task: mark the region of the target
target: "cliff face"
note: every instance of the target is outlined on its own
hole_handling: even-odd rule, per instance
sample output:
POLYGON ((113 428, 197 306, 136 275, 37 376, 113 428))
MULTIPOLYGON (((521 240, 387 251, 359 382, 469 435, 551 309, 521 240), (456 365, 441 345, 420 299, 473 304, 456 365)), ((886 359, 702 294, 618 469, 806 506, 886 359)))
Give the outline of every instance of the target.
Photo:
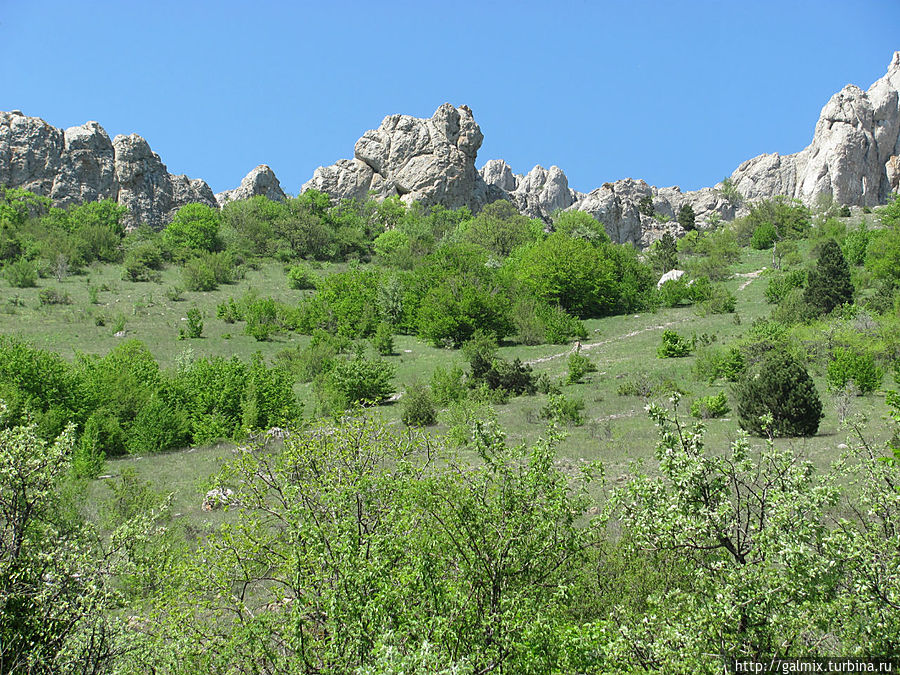
MULTIPOLYGON (((392 114, 358 140, 352 157, 318 169, 302 189, 319 189, 337 199, 398 196, 405 201, 454 208, 466 205, 474 211, 497 199, 507 199, 526 215, 550 221, 555 211, 576 209, 590 213, 604 224, 613 240, 646 246, 667 230, 679 232, 673 220, 683 207, 692 207, 698 226, 735 217, 735 205, 722 196, 720 186, 683 193, 678 187, 659 188, 631 179, 613 181, 585 194, 569 189, 567 177, 558 167, 535 167, 525 175, 515 174, 503 160, 489 160, 480 171, 474 165, 484 136, 469 107, 444 104, 428 119, 392 114), (651 198, 655 216, 645 215, 638 205, 651 198)), ((16 111, 0 114, 0 185, 22 187, 51 198, 59 206, 110 198, 131 209, 131 224, 145 222, 158 228, 165 225, 180 206, 193 201, 221 207, 230 201, 263 195, 275 200, 286 198, 272 169, 263 164, 251 171, 237 188, 214 195, 205 181, 169 174, 165 165, 140 135, 118 136, 112 141, 96 121, 62 131, 37 118, 16 111)), ((742 163, 731 176, 736 190, 747 200, 784 195, 811 204, 824 194, 846 205, 869 206, 884 202, 892 192, 900 190, 900 52, 896 52, 885 75, 865 92, 851 84, 835 94, 823 108, 810 145, 795 155, 764 154, 742 163)))
POLYGON ((900 188, 900 106, 897 99, 900 86, 900 53, 896 51, 885 75, 877 81, 865 92, 853 85, 847 85, 832 97, 821 111, 811 144, 799 153, 783 156, 776 154, 760 155, 741 164, 731 177, 738 191, 748 199, 773 196, 779 194, 797 198, 810 205, 821 195, 829 195, 843 205, 873 206, 886 200, 890 194, 900 188))
POLYGON ((145 140, 138 135, 118 136, 113 141, 96 121, 62 131, 37 118, 25 116, 19 111, 0 113, 0 183, 12 187, 21 187, 51 198, 58 207, 101 199, 112 199, 130 210, 128 225, 144 223, 161 228, 182 205, 198 201, 215 207, 217 201, 205 181, 170 174, 157 154, 153 153, 145 140))

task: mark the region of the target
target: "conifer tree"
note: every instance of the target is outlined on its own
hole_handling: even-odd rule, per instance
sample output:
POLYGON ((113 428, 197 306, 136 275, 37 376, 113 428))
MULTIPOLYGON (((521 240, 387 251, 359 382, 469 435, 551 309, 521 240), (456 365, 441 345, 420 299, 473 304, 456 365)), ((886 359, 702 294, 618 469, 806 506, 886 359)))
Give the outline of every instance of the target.
POLYGON ((853 287, 849 267, 839 245, 833 240, 829 240, 823 246, 815 268, 809 272, 807 286, 804 295, 805 302, 818 314, 827 314, 839 306, 853 301, 853 287))

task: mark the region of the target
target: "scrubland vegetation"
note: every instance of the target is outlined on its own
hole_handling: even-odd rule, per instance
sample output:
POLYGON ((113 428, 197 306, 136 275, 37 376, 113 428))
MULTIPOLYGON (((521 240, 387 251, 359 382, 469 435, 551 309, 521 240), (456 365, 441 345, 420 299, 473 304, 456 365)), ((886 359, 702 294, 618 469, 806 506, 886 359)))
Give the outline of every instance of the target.
MULTIPOLYGON (((332 203, 314 190, 280 204, 260 197, 214 209, 186 205, 164 231, 123 231, 121 208, 105 201, 61 210, 24 191, 6 189, 0 199, 0 402, 0 672, 441 673, 719 672, 732 657, 825 655, 894 656, 900 651, 900 399, 895 393, 900 343, 900 198, 868 215, 823 202, 812 209, 782 198, 753 204, 745 218, 660 241, 644 252, 610 242, 602 225, 585 213, 559 213, 551 225, 521 216, 505 201, 478 212, 408 207, 398 200, 332 203), (660 275, 674 268, 687 273, 656 288, 660 275)), ((694 213, 680 212, 678 222, 694 227, 694 213)))

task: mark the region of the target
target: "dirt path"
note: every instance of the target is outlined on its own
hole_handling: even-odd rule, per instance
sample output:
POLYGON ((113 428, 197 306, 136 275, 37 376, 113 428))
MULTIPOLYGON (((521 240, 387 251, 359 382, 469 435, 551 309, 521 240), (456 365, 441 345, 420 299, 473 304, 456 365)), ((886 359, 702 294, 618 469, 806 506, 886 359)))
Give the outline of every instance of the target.
POLYGON ((762 269, 747 273, 741 273, 733 275, 736 277, 746 278, 747 280, 741 284, 738 290, 743 290, 755 279, 763 272, 768 268, 762 268, 762 269))
MULTIPOLYGON (((627 334, 590 344, 582 345, 581 351, 586 351, 624 339, 634 337, 642 333, 664 329, 672 326, 678 324, 693 320, 694 319, 684 319, 677 321, 673 321, 633 331, 627 334)), ((550 361, 562 357, 566 357, 572 353, 572 348, 566 351, 548 356, 526 361, 524 363, 528 365, 534 365, 550 361)))

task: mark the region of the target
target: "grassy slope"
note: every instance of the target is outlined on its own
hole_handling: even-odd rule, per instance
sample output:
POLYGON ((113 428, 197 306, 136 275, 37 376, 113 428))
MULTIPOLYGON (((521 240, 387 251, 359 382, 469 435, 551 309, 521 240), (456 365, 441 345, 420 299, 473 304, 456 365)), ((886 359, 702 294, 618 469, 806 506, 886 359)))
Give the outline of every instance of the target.
MULTIPOLYGON (((182 302, 167 299, 166 290, 181 283, 179 269, 164 270, 161 283, 134 283, 120 280, 120 266, 92 267, 89 276, 73 276, 61 283, 43 278, 39 287, 53 287, 70 295, 71 305, 40 306, 37 289, 0 288, 0 333, 15 334, 71 359, 77 352, 106 353, 122 340, 112 335, 116 317, 125 317, 127 336, 142 340, 165 368, 173 366, 178 355, 189 347, 196 355, 236 355, 245 359, 258 350, 269 358, 285 347, 306 342, 307 336, 284 335, 263 344, 241 333, 243 324, 228 325, 215 317, 216 306, 230 296, 239 297, 249 288, 287 302, 298 302, 304 292, 289 289, 281 266, 272 262, 248 273, 242 281, 210 293, 185 293, 182 302), (202 311, 205 326, 202 339, 183 341, 176 339, 187 310, 194 305, 202 311), (111 289, 99 292, 98 305, 89 302, 88 284, 111 289), (105 326, 96 326, 96 317, 104 316, 105 326), (18 298, 25 306, 12 305, 11 298, 18 298)), ((611 480, 623 477, 631 461, 652 455, 657 433, 644 412, 645 399, 616 394, 621 381, 642 371, 675 380, 691 393, 681 408, 685 415, 691 398, 715 393, 723 387, 697 381, 691 372, 696 358, 658 359, 655 354, 664 324, 684 335, 715 335, 720 345, 740 337, 755 318, 768 315, 771 308, 763 299, 766 277, 749 280, 738 276, 726 283, 738 298, 739 324, 733 315, 700 316, 689 307, 588 321, 589 338, 582 343, 584 351, 599 369, 582 384, 564 386, 564 393, 584 400, 586 425, 572 428, 560 452, 562 461, 601 459, 611 480)), ((199 529, 217 518, 200 510, 204 481, 231 452, 230 445, 110 462, 108 473, 118 474, 128 466, 162 490, 176 492, 174 511, 184 513, 199 529)), ((388 359, 396 364, 398 388, 415 379, 428 382, 435 367, 463 361, 460 352, 433 348, 408 335, 396 338, 396 354, 388 359)), ((815 438, 778 441, 792 445, 822 468, 840 453, 837 446, 845 440, 822 373, 813 373, 827 413, 815 438)), ((536 439, 546 424, 538 418, 546 396, 520 397, 498 407, 498 419, 513 441, 536 439)), ((502 346, 499 353, 506 359, 543 360, 533 365, 536 373, 546 372, 554 379, 565 377, 568 346, 502 346)), ((856 399, 856 408, 869 415, 872 434, 880 439, 885 434, 883 397, 875 395, 856 399)), ((734 419, 709 420, 708 447, 722 447, 738 433, 734 419)), ((770 253, 748 251, 735 270, 738 274, 756 271, 770 264, 770 253)), ((400 404, 381 406, 379 413, 399 425, 400 404)), ((310 385, 297 385, 298 395, 308 403, 311 397, 310 385)), ((105 491, 100 482, 91 491, 99 499, 105 491)), ((437 432, 445 430, 446 414, 440 414, 437 432)))

